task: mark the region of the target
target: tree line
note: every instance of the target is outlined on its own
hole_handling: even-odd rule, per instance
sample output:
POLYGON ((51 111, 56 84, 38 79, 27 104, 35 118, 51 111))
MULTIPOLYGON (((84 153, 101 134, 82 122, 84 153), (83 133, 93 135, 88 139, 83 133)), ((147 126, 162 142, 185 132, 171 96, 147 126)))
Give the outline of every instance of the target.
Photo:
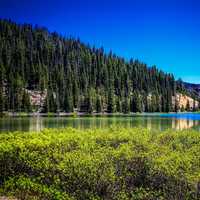
POLYGON ((42 91, 47 90, 47 96, 41 112, 56 112, 60 111, 69 112, 73 112, 75 109, 82 112, 110 112, 108 113, 121 112, 125 113, 134 112, 169 112, 178 109, 176 104, 172 104, 172 98, 177 92, 182 93, 187 92, 181 80, 176 81, 173 75, 165 73, 154 66, 150 67, 140 61, 131 59, 127 61, 111 52, 105 53, 103 48, 98 48, 92 47, 83 43, 78 39, 64 37, 55 32, 51 33, 45 28, 28 24, 19 25, 8 20, 0 20, 0 104, 0 112, 5 111, 18 111, 29 112, 35 109, 30 102, 30 98, 25 89, 42 91))

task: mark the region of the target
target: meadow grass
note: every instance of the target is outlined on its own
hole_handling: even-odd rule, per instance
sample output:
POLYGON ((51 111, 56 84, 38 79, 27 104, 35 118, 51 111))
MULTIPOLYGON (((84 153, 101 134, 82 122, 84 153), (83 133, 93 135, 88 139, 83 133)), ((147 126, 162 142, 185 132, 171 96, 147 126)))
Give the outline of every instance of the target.
POLYGON ((0 196, 11 196, 21 199, 64 199, 69 200, 81 199, 101 200, 99 199, 127 200, 125 199, 139 200, 170 199, 168 200, 200 199, 200 133, 192 130, 177 131, 167 130, 163 132, 150 131, 146 129, 138 128, 131 128, 111 127, 106 129, 96 129, 80 130, 71 128, 59 129, 46 129, 40 132, 25 132, 6 133, 0 134, 0 196))

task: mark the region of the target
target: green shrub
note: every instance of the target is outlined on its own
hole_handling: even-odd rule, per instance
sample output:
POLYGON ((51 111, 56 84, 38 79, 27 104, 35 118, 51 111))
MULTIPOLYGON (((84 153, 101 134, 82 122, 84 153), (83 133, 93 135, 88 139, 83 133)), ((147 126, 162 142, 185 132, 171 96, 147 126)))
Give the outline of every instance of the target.
POLYGON ((40 132, 26 132, 6 133, 0 134, 0 195, 14 196, 20 199, 88 199, 94 200, 107 199, 130 199, 134 200, 157 199, 200 199, 200 137, 199 132, 189 130, 176 132, 168 130, 162 133, 152 132, 148 130, 139 128, 128 129, 117 127, 112 127, 107 129, 85 130, 81 130, 69 128, 63 129, 47 129, 40 132))

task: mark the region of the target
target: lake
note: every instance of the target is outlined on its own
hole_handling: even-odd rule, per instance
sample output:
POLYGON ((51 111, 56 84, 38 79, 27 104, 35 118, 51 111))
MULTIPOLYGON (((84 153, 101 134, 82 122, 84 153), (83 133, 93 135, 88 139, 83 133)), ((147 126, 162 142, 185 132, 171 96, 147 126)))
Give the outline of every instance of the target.
POLYGON ((92 128, 103 128, 108 127, 112 125, 116 125, 126 127, 144 127, 150 129, 162 130, 169 129, 182 130, 191 128, 200 131, 200 114, 188 113, 182 114, 150 114, 126 116, 89 117, 12 117, 0 118, 0 132, 7 131, 39 131, 45 128, 55 128, 72 127, 81 129, 92 128))

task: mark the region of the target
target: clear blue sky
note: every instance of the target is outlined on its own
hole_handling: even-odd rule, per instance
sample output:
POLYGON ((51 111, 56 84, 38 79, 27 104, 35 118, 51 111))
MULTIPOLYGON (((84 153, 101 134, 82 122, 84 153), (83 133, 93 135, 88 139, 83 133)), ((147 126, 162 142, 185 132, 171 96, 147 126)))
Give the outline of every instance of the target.
POLYGON ((128 59, 132 57, 140 60, 146 63, 150 66, 155 65, 159 68, 167 72, 174 73, 176 78, 181 78, 185 81, 196 83, 200 83, 200 1, 196 0, 103 0, 39 0, 0 0, 0 18, 9 18, 19 23, 23 22, 42 25, 46 27, 51 31, 56 31, 66 36, 70 36, 79 37, 82 41, 98 47, 103 46, 106 51, 112 50, 115 53, 128 59))

